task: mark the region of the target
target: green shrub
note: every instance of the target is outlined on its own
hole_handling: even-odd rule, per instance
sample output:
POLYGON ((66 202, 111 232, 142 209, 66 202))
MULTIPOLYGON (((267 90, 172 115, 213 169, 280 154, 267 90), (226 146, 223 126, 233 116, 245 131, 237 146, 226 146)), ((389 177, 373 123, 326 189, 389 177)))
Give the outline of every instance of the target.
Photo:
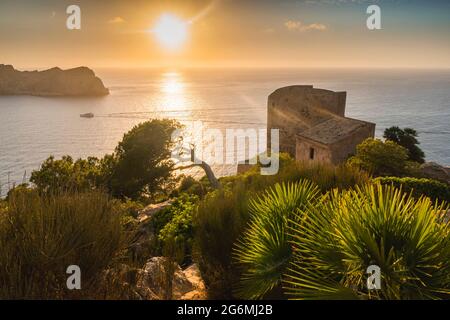
POLYGON ((388 141, 384 142, 378 139, 368 138, 358 145, 356 155, 348 160, 348 163, 353 166, 360 168, 376 176, 404 176, 408 171, 409 162, 408 161, 408 150, 392 141, 388 141))
POLYGON ((397 126, 395 126, 385 129, 383 136, 386 139, 394 142, 403 147, 407 149, 408 151, 409 160, 416 162, 421 164, 425 162, 425 155, 418 145, 420 144, 417 138, 418 136, 417 131, 411 128, 407 128, 401 129, 397 126))
POLYGON ((151 254, 154 256, 159 256, 164 254, 165 246, 168 245, 177 247, 177 250, 182 251, 182 259, 178 262, 184 265, 189 264, 192 260, 192 248, 194 235, 193 226, 193 217, 198 201, 198 197, 194 195, 181 194, 170 206, 153 214, 144 226, 150 234, 154 235, 151 240, 151 254))
POLYGON ((158 239, 162 244, 162 249, 168 242, 174 242, 174 245, 182 250, 184 258, 182 260, 182 264, 189 264, 192 260, 193 230, 193 216, 198 200, 198 196, 189 196, 185 194, 180 196, 168 210, 170 213, 170 220, 158 231, 158 239))
POLYGON ((138 218, 140 212, 144 209, 144 205, 142 203, 128 199, 125 200, 121 202, 121 207, 124 213, 125 214, 134 218, 138 218))
POLYGON ((74 161, 72 157, 68 156, 64 156, 58 160, 51 156, 44 161, 39 170, 33 171, 30 178, 30 182, 34 183, 37 188, 42 192, 50 193, 54 193, 72 191, 87 191, 99 187, 102 183, 104 173, 102 170, 102 161, 94 157, 89 157, 87 160, 81 159, 74 161))
POLYGON ((73 297, 82 298, 91 298, 95 293, 96 282, 103 270, 111 265, 122 249, 126 238, 121 229, 120 214, 113 200, 98 190, 89 193, 63 194, 55 196, 41 195, 36 191, 15 192, 10 195, 7 208, 0 213, 0 299, 60 299, 73 297), (69 265, 79 265, 82 273, 82 290, 69 291, 66 287, 67 274, 66 270, 69 265))
POLYGON ((205 196, 208 191, 211 191, 211 188, 209 188, 209 183, 205 185, 205 181, 199 181, 190 176, 183 176, 182 175, 180 184, 177 189, 172 192, 171 197, 176 197, 184 193, 194 195, 196 195, 201 198, 205 196))
POLYGON ((362 188, 343 192, 333 191, 322 205, 308 208, 299 218, 304 220, 292 220, 291 234, 294 240, 294 260, 284 278, 284 285, 287 295, 294 299, 433 299, 450 299, 450 223, 445 221, 445 205, 433 205, 429 198, 414 199, 394 187, 371 184, 362 188), (368 291, 366 269, 372 265, 378 265, 381 270, 381 289, 368 291))
POLYGON ((150 229, 155 235, 158 235, 161 230, 172 220, 173 216, 173 210, 172 206, 170 206, 157 212, 151 215, 151 217, 148 221, 147 225, 150 229))
POLYGON ((171 138, 172 132, 181 126, 177 121, 165 119, 155 119, 138 125, 126 133, 113 154, 107 155, 101 159, 91 157, 74 161, 71 156, 64 156, 59 160, 55 160, 53 156, 49 157, 42 165, 40 169, 32 172, 30 180, 42 192, 51 193, 88 191, 95 189, 106 189, 115 197, 123 199, 139 199, 143 197, 155 199, 162 194, 166 197, 166 191, 174 188, 176 179, 173 175, 174 164, 171 158, 171 149, 173 145, 171 138))
POLYGON ((194 249, 194 259, 198 264, 208 289, 209 296, 213 299, 229 299, 233 297, 233 290, 239 280, 239 272, 236 267, 232 262, 232 249, 236 240, 242 233, 248 220, 248 211, 247 207, 248 191, 242 183, 236 183, 231 190, 227 188, 214 191, 206 196, 199 204, 198 208, 194 216, 194 228, 195 232, 194 249))
POLYGON ((112 157, 110 169, 108 173, 108 187, 113 195, 117 197, 125 197, 133 199, 137 199, 142 195, 149 196, 153 196, 157 193, 162 191, 163 187, 172 182, 172 173, 174 169, 174 164, 171 158, 171 149, 174 143, 171 138, 172 133, 178 128, 180 128, 180 124, 174 120, 162 119, 164 120, 155 119, 142 123, 136 126, 126 134, 116 148, 112 157))
POLYGON ((289 234, 287 234, 288 222, 296 212, 300 215, 304 208, 317 202, 319 195, 319 188, 307 179, 297 183, 277 184, 272 188, 268 189, 264 194, 251 200, 250 205, 251 218, 247 228, 237 244, 235 249, 235 258, 243 268, 240 287, 238 293, 241 298, 248 299, 257 299, 271 294, 273 298, 273 292, 281 292, 280 287, 282 276, 291 259, 292 253, 289 234))
POLYGON ((126 228, 130 230, 136 227, 139 223, 138 218, 140 212, 144 209, 144 205, 142 203, 128 199, 123 200, 115 200, 116 205, 122 213, 121 218, 122 223, 126 228))
POLYGON ((387 185, 391 184, 398 188, 402 188, 407 193, 412 193, 415 198, 419 198, 422 196, 426 196, 430 198, 434 201, 445 201, 450 203, 450 187, 446 184, 435 180, 422 178, 421 179, 408 177, 403 178, 395 177, 381 177, 374 180, 378 181, 382 184, 387 185))

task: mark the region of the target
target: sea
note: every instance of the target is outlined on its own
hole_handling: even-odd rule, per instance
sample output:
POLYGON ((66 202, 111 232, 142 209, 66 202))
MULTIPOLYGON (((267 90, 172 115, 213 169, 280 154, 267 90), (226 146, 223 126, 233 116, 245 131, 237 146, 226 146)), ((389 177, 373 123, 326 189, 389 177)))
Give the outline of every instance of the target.
MULTIPOLYGON (((0 96, 0 194, 4 195, 13 185, 28 181, 32 171, 38 169, 43 161, 51 155, 57 158, 68 154, 75 158, 94 156, 100 157, 112 152, 125 133, 140 122, 155 118, 175 118, 187 126, 195 121, 200 121, 209 129, 265 129, 267 119, 267 97, 278 88, 290 85, 314 85, 314 87, 347 92, 346 116, 376 123, 376 136, 381 137, 385 128, 392 126, 409 127, 418 130, 420 146, 425 152, 427 161, 434 161, 444 165, 450 165, 450 70, 348 69, 209 69, 99 69, 95 71, 112 93, 108 96, 91 98, 55 98, 24 96, 0 96), (83 113, 93 113, 95 118, 80 118, 83 113)), ((236 166, 213 164, 213 169, 219 177, 236 173, 236 166)))

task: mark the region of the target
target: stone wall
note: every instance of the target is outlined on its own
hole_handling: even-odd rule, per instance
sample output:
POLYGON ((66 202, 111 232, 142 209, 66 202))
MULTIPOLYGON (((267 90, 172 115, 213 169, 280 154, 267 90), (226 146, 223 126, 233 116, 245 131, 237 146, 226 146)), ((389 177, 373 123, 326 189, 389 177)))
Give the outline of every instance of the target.
POLYGON ((347 160, 351 156, 356 154, 356 147, 362 142, 369 137, 374 137, 375 133, 375 124, 367 122, 364 126, 355 131, 350 133, 345 139, 338 141, 331 145, 332 158, 331 162, 335 164, 341 163, 347 160))
POLYGON ((344 138, 329 144, 325 144, 300 136, 302 135, 297 136, 296 147, 296 152, 295 159, 301 161, 315 161, 327 163, 338 164, 346 161, 348 158, 356 153, 356 146, 369 137, 373 137, 375 133, 375 125, 371 123, 365 123, 365 125, 350 133, 344 138), (314 148, 314 159, 310 159, 310 149, 314 148))
POLYGON ((298 136, 296 146, 296 154, 295 159, 299 161, 306 162, 313 161, 324 162, 328 162, 326 163, 332 162, 332 152, 328 146, 321 144, 311 140, 300 137, 298 136), (314 150, 314 159, 310 159, 310 151, 312 147, 314 150))
POLYGON ((278 89, 269 96, 268 101, 268 146, 270 149, 270 129, 280 129, 280 152, 287 152, 294 156, 296 152, 296 134, 301 131, 308 129, 319 123, 324 121, 332 115, 344 116, 346 99, 346 92, 335 92, 328 90, 320 89, 316 89, 311 86, 291 86, 278 89))

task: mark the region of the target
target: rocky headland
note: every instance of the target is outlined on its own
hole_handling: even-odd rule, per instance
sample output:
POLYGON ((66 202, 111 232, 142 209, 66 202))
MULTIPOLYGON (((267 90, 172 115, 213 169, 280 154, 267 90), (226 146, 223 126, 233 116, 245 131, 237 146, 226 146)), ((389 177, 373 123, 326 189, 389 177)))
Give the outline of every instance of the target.
POLYGON ((52 96, 101 96, 109 94, 109 90, 104 85, 101 79, 96 76, 93 70, 86 67, 81 67, 65 70, 63 70, 57 67, 43 71, 18 71, 11 65, 6 65, 0 64, 0 95, 15 95, 52 96))

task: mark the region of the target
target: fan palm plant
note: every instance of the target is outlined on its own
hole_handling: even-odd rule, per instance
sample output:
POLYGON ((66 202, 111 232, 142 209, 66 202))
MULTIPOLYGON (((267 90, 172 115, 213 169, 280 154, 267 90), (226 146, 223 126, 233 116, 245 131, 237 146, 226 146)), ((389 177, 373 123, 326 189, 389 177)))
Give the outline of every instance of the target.
POLYGON ((294 256, 284 278, 283 286, 287 295, 295 299, 343 299, 347 298, 372 299, 431 299, 450 298, 450 224, 445 219, 445 213, 449 206, 432 202, 424 196, 415 201, 411 196, 394 187, 375 184, 340 193, 336 191, 330 193, 327 200, 315 207, 308 207, 305 213, 294 215, 288 232, 293 240, 294 256), (366 284, 366 271, 369 265, 378 265, 381 270, 381 290, 368 290, 366 284))
POLYGON ((239 287, 237 291, 238 296, 249 299, 255 299, 263 297, 275 288, 280 287, 282 276, 291 258, 292 253, 290 241, 287 230, 289 220, 300 216, 303 209, 318 199, 319 189, 315 184, 308 180, 303 180, 296 183, 282 184, 277 184, 262 195, 251 200, 249 206, 251 218, 247 228, 237 243, 234 252, 234 257, 243 270, 239 287))

